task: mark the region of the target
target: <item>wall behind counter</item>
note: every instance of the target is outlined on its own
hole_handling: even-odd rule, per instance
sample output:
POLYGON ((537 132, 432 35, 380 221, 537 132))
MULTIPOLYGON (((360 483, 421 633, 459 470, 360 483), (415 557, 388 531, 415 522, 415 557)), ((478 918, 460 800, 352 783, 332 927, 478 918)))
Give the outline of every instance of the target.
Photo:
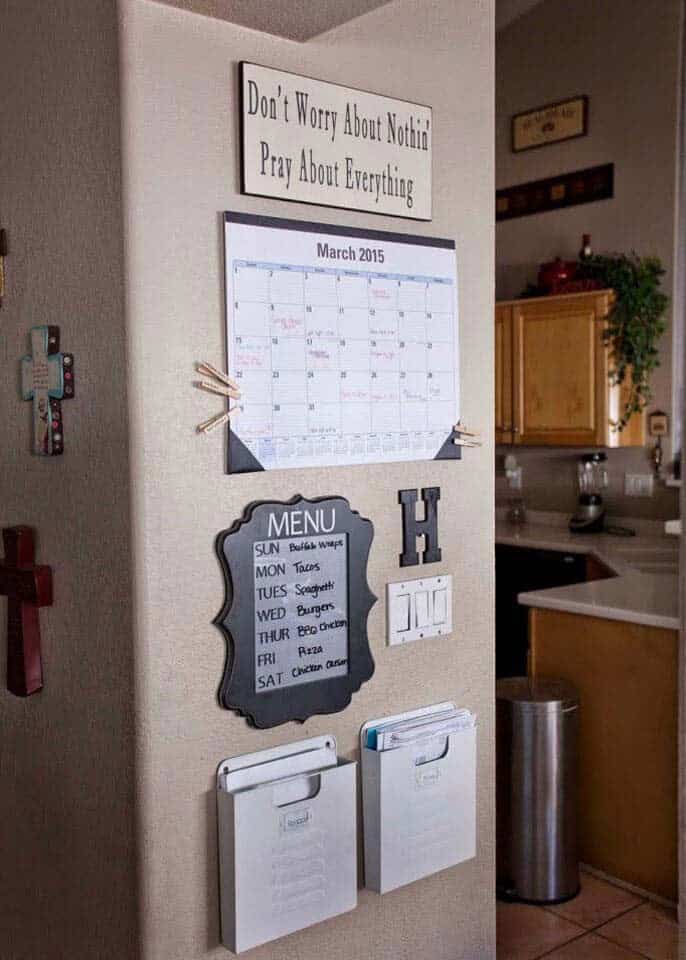
MULTIPOLYGON (((572 513, 578 500, 577 477, 577 460, 585 450, 565 448, 497 446, 496 451, 496 505, 506 505, 510 498, 522 496, 528 509, 572 513), (511 490, 504 475, 503 459, 507 453, 513 453, 523 470, 523 484, 521 492, 511 490)), ((624 473, 650 473, 652 469, 648 450, 643 448, 630 448, 621 450, 607 450, 609 483, 604 499, 609 513, 619 516, 652 519, 671 519, 679 516, 679 491, 659 481, 655 482, 653 496, 648 499, 624 496, 624 473)))
MULTIPOLYGON (((666 267, 665 290, 672 293, 676 194, 676 139, 682 0, 664 0, 659 4, 646 4, 638 0, 616 0, 605 5, 589 0, 545 0, 496 35, 496 184, 499 188, 609 162, 615 163, 615 197, 609 200, 501 222, 496 227, 496 299, 517 298, 528 282, 535 282, 540 263, 560 256, 569 260, 577 257, 583 232, 590 233, 596 252, 631 251, 659 256, 666 267), (583 93, 591 98, 588 136, 516 154, 511 151, 510 121, 513 114, 583 93)), ((669 328, 660 345, 661 365, 653 377, 654 408, 672 410, 671 335, 669 328)), ((641 453, 611 453, 617 476, 636 465, 641 453)), ((536 451, 525 456, 544 470, 552 454, 536 451)), ((664 449, 668 459, 672 451, 668 440, 664 449)), ((542 476, 537 481, 547 487, 549 478, 542 476)), ((656 511, 663 498, 641 504, 654 503, 656 511)), ((671 496, 665 498, 665 507, 672 502, 671 496)))

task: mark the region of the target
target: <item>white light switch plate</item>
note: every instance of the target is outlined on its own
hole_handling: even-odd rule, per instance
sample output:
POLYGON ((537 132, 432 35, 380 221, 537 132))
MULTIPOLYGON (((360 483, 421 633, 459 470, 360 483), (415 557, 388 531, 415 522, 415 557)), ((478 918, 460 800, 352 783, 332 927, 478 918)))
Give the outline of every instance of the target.
POLYGON ((624 490, 625 496, 638 497, 652 497, 654 489, 654 476, 651 474, 635 474, 625 473, 625 477, 624 490))
POLYGON ((387 584, 387 639, 389 645, 398 645, 419 639, 446 635, 452 632, 452 575, 447 575, 436 576, 387 584))

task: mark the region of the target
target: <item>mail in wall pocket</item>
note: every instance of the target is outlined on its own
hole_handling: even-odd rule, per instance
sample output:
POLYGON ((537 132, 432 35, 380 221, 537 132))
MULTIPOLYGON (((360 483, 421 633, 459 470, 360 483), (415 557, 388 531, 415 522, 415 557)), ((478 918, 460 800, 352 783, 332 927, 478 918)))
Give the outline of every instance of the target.
POLYGON ((361 732, 361 757, 364 829, 365 886, 379 893, 384 893, 474 857, 476 853, 476 718, 470 711, 455 708, 454 703, 446 702, 406 713, 365 723, 361 732))
POLYGON ((223 761, 219 766, 217 780, 221 921, 222 943, 236 954, 355 908, 357 902, 356 805, 356 763, 338 760, 335 737, 327 735, 223 761))

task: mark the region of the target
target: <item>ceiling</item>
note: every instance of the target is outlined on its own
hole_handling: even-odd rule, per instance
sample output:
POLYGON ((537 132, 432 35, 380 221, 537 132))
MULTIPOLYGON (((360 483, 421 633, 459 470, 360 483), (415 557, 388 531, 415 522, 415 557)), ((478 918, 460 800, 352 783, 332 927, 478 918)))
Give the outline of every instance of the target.
MULTIPOLYGON (((305 0, 159 0, 164 3, 218 19, 226 20, 251 29, 297 41, 303 42, 383 5, 391 0, 305 0)), ((496 0, 496 29, 500 30, 535 6, 542 0, 496 0)))
POLYGON ((312 0, 160 0, 171 5, 204 15, 229 21, 248 28, 302 42, 316 36, 385 4, 390 0, 312 0))
POLYGON ((515 20, 522 16, 538 4, 542 0, 496 0, 496 31, 501 30, 515 20))

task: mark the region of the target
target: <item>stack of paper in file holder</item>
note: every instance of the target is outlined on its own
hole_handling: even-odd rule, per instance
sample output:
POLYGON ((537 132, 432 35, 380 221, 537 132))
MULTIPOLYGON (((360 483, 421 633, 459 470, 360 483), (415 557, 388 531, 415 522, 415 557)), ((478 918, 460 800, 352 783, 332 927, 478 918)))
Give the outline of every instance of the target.
POLYGON ((356 763, 339 760, 334 736, 326 735, 251 754, 225 760, 219 766, 217 777, 218 824, 222 942, 235 954, 354 908, 357 902, 356 763))
POLYGON ((380 894, 474 857, 476 850, 476 717, 470 711, 456 708, 453 702, 446 702, 365 723, 361 732, 361 760, 363 799, 365 886, 380 894))

